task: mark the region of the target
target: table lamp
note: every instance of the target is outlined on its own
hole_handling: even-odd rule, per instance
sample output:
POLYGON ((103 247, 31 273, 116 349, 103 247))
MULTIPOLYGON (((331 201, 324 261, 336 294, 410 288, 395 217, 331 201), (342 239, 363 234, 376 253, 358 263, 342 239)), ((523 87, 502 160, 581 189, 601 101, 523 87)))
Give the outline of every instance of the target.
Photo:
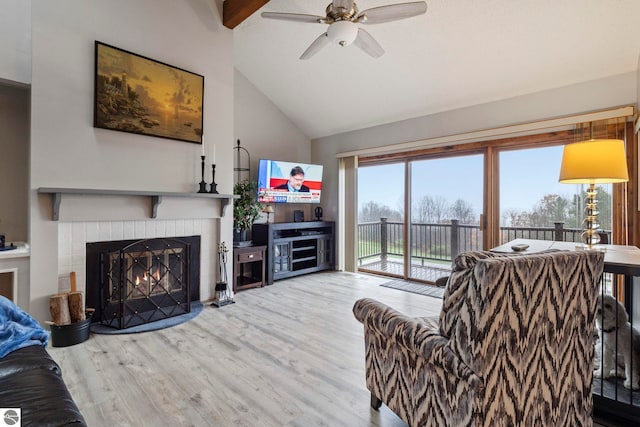
POLYGON ((272 206, 270 205, 266 205, 262 210, 263 212, 267 214, 267 222, 265 223, 269 224, 270 222, 270 214, 274 213, 274 210, 272 206))
POLYGON ((585 203, 585 218, 583 222, 583 228, 582 239, 590 248, 601 240, 596 230, 600 227, 597 221, 598 210, 597 205, 597 193, 596 184, 628 182, 628 174, 624 142, 620 140, 608 139, 591 139, 591 140, 568 144, 564 146, 559 182, 570 184, 588 184, 587 195, 585 203))

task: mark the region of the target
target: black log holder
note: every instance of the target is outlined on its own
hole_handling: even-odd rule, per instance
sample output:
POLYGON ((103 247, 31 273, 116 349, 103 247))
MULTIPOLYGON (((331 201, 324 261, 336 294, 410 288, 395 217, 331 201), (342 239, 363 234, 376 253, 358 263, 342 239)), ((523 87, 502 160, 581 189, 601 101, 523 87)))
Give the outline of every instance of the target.
POLYGON ((65 325, 56 325, 51 322, 46 322, 50 327, 51 346, 55 347, 65 347, 75 345, 84 342, 89 338, 91 321, 94 310, 92 309, 86 309, 86 319, 65 325))
POLYGON ((199 184, 199 188, 198 193, 207 193, 207 184, 204 179, 205 158, 205 156, 201 154, 201 181, 199 184))

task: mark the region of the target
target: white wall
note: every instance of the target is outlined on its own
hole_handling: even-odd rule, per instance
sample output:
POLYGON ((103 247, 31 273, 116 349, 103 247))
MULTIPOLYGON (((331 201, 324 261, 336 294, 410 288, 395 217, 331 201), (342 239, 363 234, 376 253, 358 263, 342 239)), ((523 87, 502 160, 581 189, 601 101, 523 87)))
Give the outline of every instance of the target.
POLYGON ((28 188, 29 116, 29 95, 28 85, 31 80, 31 0, 3 0, 0 16, 0 168, 2 175, 0 182, 0 233, 5 233, 9 241, 26 241, 28 237, 28 188))
MULTIPOLYGON (((232 32, 221 25, 221 1, 197 0, 87 0, 80 2, 72 0, 32 1, 32 78, 30 231, 31 259, 30 313, 41 321, 48 318, 48 297, 58 291, 58 223, 51 220, 49 196, 37 196, 38 187, 66 187, 187 192, 195 192, 200 178, 198 165, 201 146, 183 142, 93 128, 94 40, 98 40, 205 76, 204 109, 204 141, 208 153, 216 145, 216 178, 219 193, 232 193, 233 85, 232 32)), ((232 241, 232 217, 228 214, 220 221, 220 240, 232 241)))
POLYGON ((29 169, 28 165, 29 155, 29 90, 25 88, 0 84, 0 226, 0 234, 5 234, 8 242, 28 240, 28 191, 29 169))
POLYGON ((30 16, 31 10, 31 0, 3 0, 1 4, 0 23, 0 80, 5 80, 27 84, 31 81, 31 20, 30 16))
MULTIPOLYGON (((301 131, 263 94, 236 69, 234 83, 235 102, 234 107, 234 125, 235 139, 240 139, 242 147, 248 149, 251 159, 251 180, 257 180, 257 167, 259 159, 269 159, 310 163, 310 139, 301 131)), ((284 205, 275 206, 275 216, 270 217, 272 221, 283 222, 292 221, 293 210, 303 210, 307 219, 312 218, 312 210, 316 205, 302 204, 284 205)), ((241 177, 246 178, 246 174, 241 177)))
POLYGON ((355 151, 363 149, 481 130, 605 109, 623 105, 635 105, 637 101, 637 72, 632 72, 598 80, 489 103, 407 120, 317 139, 311 142, 312 161, 324 163, 325 167, 325 182, 323 187, 324 211, 328 219, 337 219, 338 193, 338 163, 336 159, 336 153, 355 151))

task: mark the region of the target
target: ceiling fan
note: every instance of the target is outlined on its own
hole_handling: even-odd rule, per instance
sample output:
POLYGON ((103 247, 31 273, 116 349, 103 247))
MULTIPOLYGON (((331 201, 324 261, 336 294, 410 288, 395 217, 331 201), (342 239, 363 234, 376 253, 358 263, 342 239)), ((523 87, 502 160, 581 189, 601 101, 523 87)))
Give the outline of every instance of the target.
POLYGON ((264 18, 311 23, 329 24, 328 30, 316 38, 299 58, 303 60, 310 58, 326 45, 332 42, 344 47, 353 43, 372 57, 377 58, 384 54, 384 50, 381 46, 368 32, 361 28, 356 24, 376 24, 399 20, 419 15, 426 13, 427 5, 425 1, 408 2, 371 8, 360 12, 354 0, 335 0, 326 7, 326 16, 290 13, 264 12, 260 15, 264 18))

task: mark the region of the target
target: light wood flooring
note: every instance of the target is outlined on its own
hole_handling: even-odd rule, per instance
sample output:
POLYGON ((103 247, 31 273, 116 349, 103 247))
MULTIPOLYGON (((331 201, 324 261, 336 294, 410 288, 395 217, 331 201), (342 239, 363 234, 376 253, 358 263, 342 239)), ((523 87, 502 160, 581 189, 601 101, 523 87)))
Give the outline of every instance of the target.
POLYGON ((71 347, 49 348, 49 352, 61 366, 66 384, 90 426, 248 426, 252 427, 293 426, 404 427, 404 423, 384 405, 379 412, 370 409, 364 377, 364 349, 362 325, 355 320, 351 311, 354 302, 361 297, 372 297, 412 316, 438 315, 441 304, 440 299, 377 286, 390 279, 362 274, 326 272, 276 282, 271 286, 239 292, 235 297, 236 304, 215 308, 207 305, 201 314, 187 323, 159 331, 126 335, 92 335, 88 341, 71 347))

